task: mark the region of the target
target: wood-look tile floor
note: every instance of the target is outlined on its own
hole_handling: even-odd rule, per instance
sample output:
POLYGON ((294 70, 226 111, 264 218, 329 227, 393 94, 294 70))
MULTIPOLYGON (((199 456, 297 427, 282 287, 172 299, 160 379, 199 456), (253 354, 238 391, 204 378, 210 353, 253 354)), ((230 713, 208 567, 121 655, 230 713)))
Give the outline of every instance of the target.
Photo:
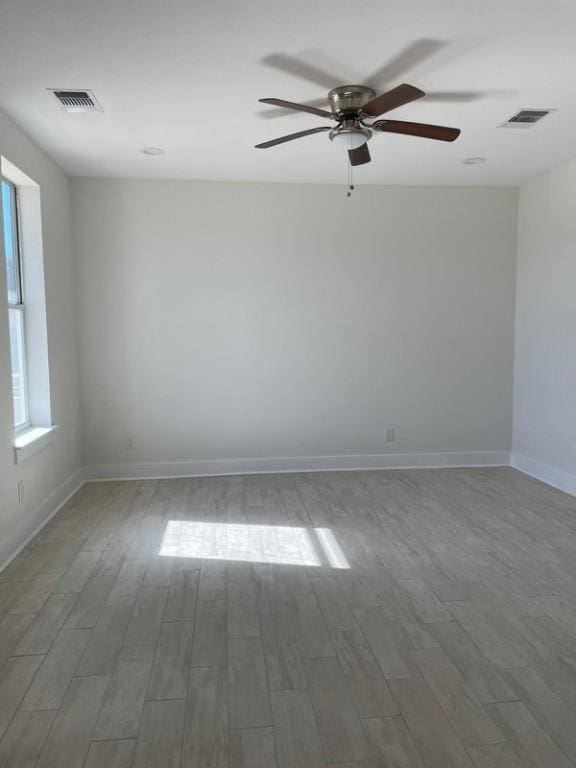
POLYGON ((473 469, 274 475, 86 484, 0 576, 0 768, 452 768, 566 768, 576 765, 576 500, 509 469, 473 469))

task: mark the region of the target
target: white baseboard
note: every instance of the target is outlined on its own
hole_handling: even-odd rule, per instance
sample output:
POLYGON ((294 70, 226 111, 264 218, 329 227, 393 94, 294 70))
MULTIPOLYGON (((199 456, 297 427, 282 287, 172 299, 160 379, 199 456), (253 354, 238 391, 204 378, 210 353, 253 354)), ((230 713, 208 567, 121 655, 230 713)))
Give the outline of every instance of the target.
POLYGON ((545 483, 565 492, 576 496, 576 474, 570 473, 516 452, 512 452, 511 456, 510 465, 514 468, 545 483))
POLYGON ((509 466, 510 454, 506 451, 474 451, 470 452, 421 453, 294 457, 231 459, 152 463, 122 463, 110 465, 96 465, 86 467, 86 480, 137 479, 160 479, 176 477, 216 476, 227 475, 312 472, 428 468, 509 466))
POLYGON ((4 570, 80 488, 88 481, 143 479, 254 474, 402 469, 477 467, 501 467, 509 466, 565 492, 576 496, 576 475, 564 471, 516 452, 498 451, 472 451, 468 452, 444 452, 334 456, 207 460, 182 462, 123 464, 92 466, 80 468, 45 499, 30 517, 40 521, 25 539, 0 567, 0 573, 4 570))
POLYGON ((80 468, 49 495, 43 501, 35 510, 31 516, 32 519, 41 521, 35 527, 0 566, 0 573, 12 562, 29 543, 42 529, 60 510, 73 495, 83 486, 86 481, 86 474, 84 468, 80 468))
POLYGON ((122 479, 157 479, 183 477, 278 473, 432 468, 493 467, 509 466, 576 497, 576 475, 564 471, 516 452, 498 451, 473 451, 469 452, 419 453, 335 456, 212 460, 180 462, 101 465, 81 468, 66 480, 42 502, 31 517, 41 521, 0 567, 0 574, 87 481, 122 479))

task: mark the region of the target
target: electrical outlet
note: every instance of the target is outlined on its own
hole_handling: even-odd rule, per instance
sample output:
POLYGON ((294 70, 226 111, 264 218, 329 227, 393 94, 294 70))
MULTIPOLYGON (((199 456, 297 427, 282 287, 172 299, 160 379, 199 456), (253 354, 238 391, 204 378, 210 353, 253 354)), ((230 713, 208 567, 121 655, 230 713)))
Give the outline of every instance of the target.
POLYGON ((22 479, 20 482, 19 480, 17 487, 18 499, 18 503, 19 505, 23 504, 24 500, 24 482, 22 479))
POLYGON ((134 450, 134 442, 132 438, 130 436, 126 441, 126 449, 127 451, 131 451, 134 450))
POLYGON ((391 427, 393 428, 387 428, 386 431, 385 436, 385 440, 388 444, 395 441, 395 428, 391 427))

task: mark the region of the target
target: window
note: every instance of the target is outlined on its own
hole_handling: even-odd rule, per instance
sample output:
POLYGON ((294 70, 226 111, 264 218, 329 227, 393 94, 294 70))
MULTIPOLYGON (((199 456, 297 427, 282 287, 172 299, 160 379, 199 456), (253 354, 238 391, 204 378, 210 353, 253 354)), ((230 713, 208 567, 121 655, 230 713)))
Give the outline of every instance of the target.
POLYGON ((2 179, 2 215, 4 226, 4 248, 6 261, 11 362, 14 426, 16 431, 20 431, 30 426, 26 362, 25 327, 25 310, 23 286, 23 274, 19 232, 18 196, 16 186, 6 179, 2 179))
POLYGON ((14 421, 14 456, 16 464, 24 461, 52 442, 56 427, 52 420, 50 389, 49 364, 42 228, 41 197, 39 185, 5 157, 0 155, 1 206, 3 231, 0 235, 0 260, 5 257, 8 315, 0 312, 0 322, 7 322, 10 341, 11 364, 9 372, 3 368, 0 372, 0 385, 5 393, 12 389, 14 421))

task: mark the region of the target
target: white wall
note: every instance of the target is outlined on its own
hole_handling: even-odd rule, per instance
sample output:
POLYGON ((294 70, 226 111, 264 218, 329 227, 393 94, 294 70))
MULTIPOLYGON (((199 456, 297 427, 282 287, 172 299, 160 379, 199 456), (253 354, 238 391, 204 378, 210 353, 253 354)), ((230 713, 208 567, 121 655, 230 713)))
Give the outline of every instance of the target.
POLYGON ((73 179, 73 215, 77 260, 84 454, 86 464, 148 463, 255 457, 294 457, 419 452, 508 451, 511 443, 516 191, 499 188, 361 188, 348 200, 342 187, 188 182, 141 182, 73 179), (384 443, 385 427, 396 427, 396 443, 384 443))
POLYGON ((514 461, 517 466, 561 487, 576 493, 576 162, 531 180, 521 188, 519 206, 516 340, 515 350, 514 461))
POLYGON ((3 250, 0 254, 0 568, 53 509, 55 505, 74 485, 74 475, 80 464, 80 424, 78 404, 78 386, 74 306, 74 280, 70 241, 70 203, 68 179, 4 114, 0 113, 0 153, 40 185, 42 219, 50 382, 53 420, 59 425, 52 443, 21 464, 15 465, 12 445, 13 425, 6 283, 3 250), (17 484, 24 480, 24 504, 18 505, 17 484))

